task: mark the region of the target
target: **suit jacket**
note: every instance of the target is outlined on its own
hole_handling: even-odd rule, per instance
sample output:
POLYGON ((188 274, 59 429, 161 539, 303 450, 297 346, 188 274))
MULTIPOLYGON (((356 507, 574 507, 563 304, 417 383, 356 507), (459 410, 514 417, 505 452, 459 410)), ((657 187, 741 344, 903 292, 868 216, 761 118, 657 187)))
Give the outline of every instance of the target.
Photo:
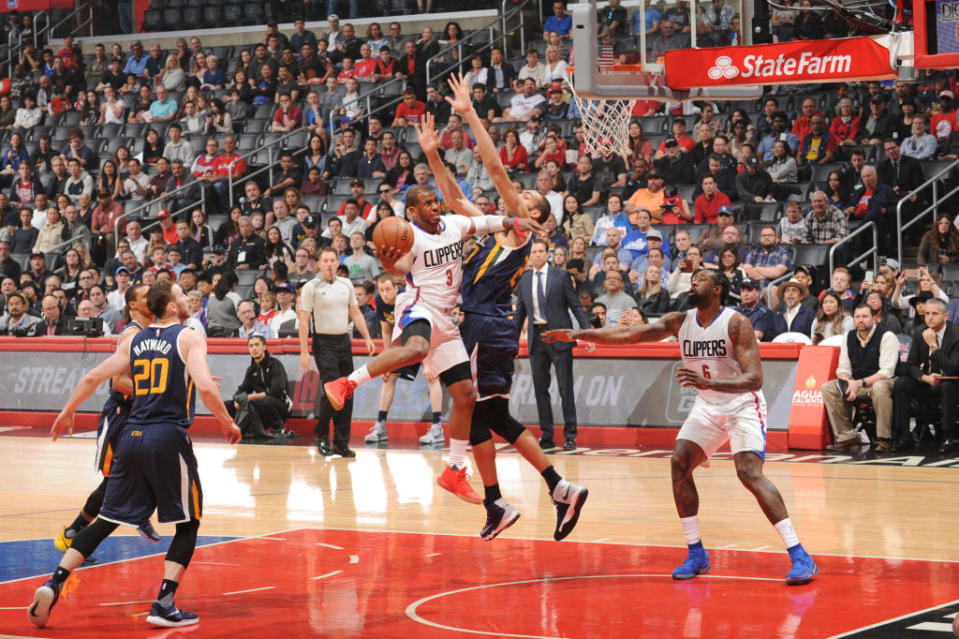
POLYGON ((922 184, 926 180, 920 161, 912 157, 906 156, 900 156, 898 177, 890 160, 886 159, 878 164, 877 173, 880 183, 899 187, 899 194, 901 198, 922 184))
MULTIPOLYGON (((540 310, 546 314, 547 330, 573 328, 569 313, 571 309, 581 329, 589 329, 590 325, 577 295, 574 290, 570 276, 566 270, 548 266, 545 295, 546 299, 546 308, 540 310)), ((533 270, 528 270, 523 275, 517 287, 517 308, 514 319, 518 332, 522 330, 522 326, 528 315, 531 319, 528 333, 529 347, 530 351, 542 350, 547 346, 541 339, 539 329, 534 330, 532 319, 534 306, 533 297, 533 270)), ((551 346, 559 350, 568 350, 574 347, 572 343, 557 342, 551 346)))
POLYGON ((812 326, 817 313, 804 304, 800 304, 799 310, 792 322, 792 327, 787 326, 784 311, 777 314, 778 319, 776 327, 779 333, 787 332, 798 332, 808 336, 811 332, 812 326))
POLYGON ((925 324, 915 331, 911 344, 907 362, 910 375, 917 379, 923 375, 935 371, 947 376, 954 376, 959 375, 959 326, 951 322, 947 322, 942 342, 939 349, 930 357, 928 345, 921 335, 926 328, 925 324))

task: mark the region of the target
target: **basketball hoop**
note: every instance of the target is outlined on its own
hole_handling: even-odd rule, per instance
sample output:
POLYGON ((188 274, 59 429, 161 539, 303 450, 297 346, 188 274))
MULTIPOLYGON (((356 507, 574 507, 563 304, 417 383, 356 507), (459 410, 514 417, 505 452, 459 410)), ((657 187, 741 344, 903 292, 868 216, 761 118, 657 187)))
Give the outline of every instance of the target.
POLYGON ((571 67, 566 74, 573 101, 579 112, 584 131, 584 142, 589 153, 600 153, 604 151, 611 151, 617 153, 628 163, 630 153, 628 144, 629 136, 628 129, 636 99, 594 99, 582 98, 577 94, 573 81, 573 70, 571 67))

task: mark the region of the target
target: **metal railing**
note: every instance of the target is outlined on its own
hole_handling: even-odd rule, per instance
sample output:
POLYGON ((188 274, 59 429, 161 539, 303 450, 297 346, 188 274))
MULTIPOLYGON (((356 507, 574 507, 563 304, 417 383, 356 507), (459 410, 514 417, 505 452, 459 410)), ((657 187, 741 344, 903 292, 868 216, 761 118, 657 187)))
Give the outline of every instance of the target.
POLYGON ((873 240, 872 245, 861 254, 855 257, 847 257, 846 261, 846 265, 850 265, 858 263, 870 256, 872 256, 874 272, 878 272, 879 253, 878 242, 878 227, 875 223, 870 221, 865 223, 837 242, 830 247, 828 257, 829 273, 831 274, 835 267, 835 259, 836 253, 840 247, 850 245, 852 240, 856 237, 863 234, 868 231, 872 232, 873 240))
MULTIPOLYGON (((119 242, 121 236, 119 230, 121 220, 130 219, 141 219, 140 211, 148 212, 153 205, 159 202, 168 201, 175 202, 175 194, 183 192, 194 186, 193 182, 183 185, 158 197, 151 200, 144 200, 142 204, 124 212, 114 220, 114 241, 119 242)), ((171 217, 175 218, 179 214, 195 208, 199 206, 205 213, 206 209, 206 190, 200 182, 199 186, 200 199, 186 206, 171 212, 171 217)), ((146 231, 159 224, 159 218, 141 228, 146 231)), ((212 231, 210 237, 210 245, 212 248, 212 231)))
MULTIPOLYGON (((55 30, 76 18, 76 25, 68 31, 70 35, 80 35, 79 31, 87 26, 87 36, 93 37, 93 8, 91 4, 79 6, 71 10, 60 20, 51 24, 52 18, 50 11, 39 11, 35 13, 31 22, 32 34, 32 41, 36 46, 38 52, 44 48, 38 43, 51 39, 55 30)), ((6 64, 8 77, 13 77, 13 67, 18 63, 23 47, 23 37, 19 32, 11 29, 7 38, 8 50, 6 62, 0 61, 0 65, 6 64), (15 36, 20 36, 18 40, 14 43, 15 36)))
POLYGON ((294 158, 298 155, 306 152, 309 142, 309 135, 306 143, 300 149, 290 150, 283 147, 281 143, 295 135, 300 136, 302 132, 307 131, 307 127, 301 126, 289 132, 277 139, 266 143, 241 156, 229 164, 228 186, 229 202, 230 209, 234 206, 235 191, 234 187, 244 183, 261 174, 268 173, 268 180, 272 185, 273 169, 279 160, 279 156, 286 152, 291 153, 294 158), (254 171, 246 173, 234 179, 232 167, 238 162, 242 160, 250 166, 252 158, 259 153, 266 151, 268 157, 266 165, 262 166, 254 171), (279 152, 274 158, 274 151, 275 147, 280 147, 279 152))
POLYGON ((918 187, 901 198, 896 206, 896 227, 898 232, 897 243, 897 255, 899 263, 903 265, 903 239, 904 231, 920 222, 926 215, 930 215, 934 221, 936 213, 941 201, 950 197, 959 191, 959 184, 943 195, 939 195, 940 186, 938 181, 954 171, 959 163, 959 158, 944 167, 918 187), (903 224, 903 209, 914 197, 918 202, 918 196, 924 192, 931 189, 932 193, 932 201, 927 207, 918 213, 909 221, 903 224))

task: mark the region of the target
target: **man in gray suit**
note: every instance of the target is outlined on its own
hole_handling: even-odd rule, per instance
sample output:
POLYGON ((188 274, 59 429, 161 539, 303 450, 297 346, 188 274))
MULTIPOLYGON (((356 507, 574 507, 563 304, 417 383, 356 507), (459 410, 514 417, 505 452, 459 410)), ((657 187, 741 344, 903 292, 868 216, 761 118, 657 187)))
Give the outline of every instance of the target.
POLYGON ((554 448, 554 424, 549 392, 551 363, 555 368, 557 384, 562 403, 564 423, 565 450, 575 450, 576 444, 577 424, 572 365, 572 343, 544 343, 541 336, 544 331, 552 329, 572 328, 571 310, 580 328, 587 329, 589 324, 567 271, 547 265, 548 247, 545 241, 537 239, 532 242, 529 259, 530 267, 520 280, 517 290, 518 298, 515 320, 520 332, 525 320, 529 317, 527 336, 530 362, 541 430, 540 446, 545 449, 554 448))

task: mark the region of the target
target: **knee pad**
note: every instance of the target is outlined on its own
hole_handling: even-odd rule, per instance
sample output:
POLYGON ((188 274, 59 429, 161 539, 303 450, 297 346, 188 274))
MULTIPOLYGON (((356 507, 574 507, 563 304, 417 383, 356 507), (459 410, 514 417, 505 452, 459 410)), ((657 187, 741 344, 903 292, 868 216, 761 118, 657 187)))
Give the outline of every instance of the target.
POLYGON ((475 404, 472 416, 471 422, 469 442, 471 446, 476 446, 492 439, 492 435, 490 429, 488 419, 488 401, 482 401, 475 404))
POLYGON ((79 552, 84 558, 89 557, 102 541, 112 533, 118 526, 118 524, 106 521, 98 517, 90 524, 84 528, 78 533, 71 546, 75 550, 79 552))
POLYGON ((83 512, 92 517, 96 517, 101 509, 103 502, 108 478, 104 478, 95 490, 89 495, 83 508, 83 512))
POLYGON ((171 543, 165 559, 187 567, 191 560, 195 549, 199 525, 199 520, 194 519, 187 522, 180 523, 176 525, 176 533, 171 543))
POLYGON ((526 430, 524 426, 515 419, 509 412, 508 400, 504 397, 493 397, 481 403, 489 404, 488 423, 491 430, 512 445, 522 434, 526 430))

